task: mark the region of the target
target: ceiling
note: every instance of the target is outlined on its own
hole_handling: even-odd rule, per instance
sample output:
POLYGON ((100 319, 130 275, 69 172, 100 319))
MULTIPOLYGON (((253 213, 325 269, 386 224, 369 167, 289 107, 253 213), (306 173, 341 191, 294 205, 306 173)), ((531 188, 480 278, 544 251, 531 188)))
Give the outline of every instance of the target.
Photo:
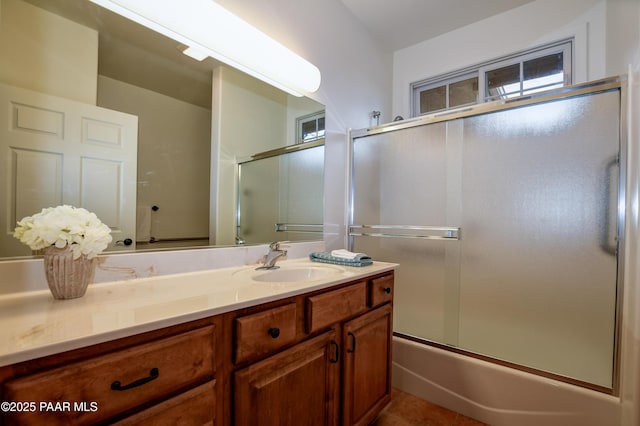
POLYGON ((536 0, 384 0, 341 0, 344 4, 353 14, 385 48, 394 51, 440 35, 536 0))

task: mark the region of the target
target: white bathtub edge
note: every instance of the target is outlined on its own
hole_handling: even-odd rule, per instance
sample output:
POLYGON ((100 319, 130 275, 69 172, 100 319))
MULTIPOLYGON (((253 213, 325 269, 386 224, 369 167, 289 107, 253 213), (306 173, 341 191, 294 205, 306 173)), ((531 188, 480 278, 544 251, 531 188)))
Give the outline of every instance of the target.
POLYGON ((494 426, 540 426, 596 426, 620 424, 621 406, 619 398, 576 386, 433 347, 394 337, 393 344, 393 387, 494 426))

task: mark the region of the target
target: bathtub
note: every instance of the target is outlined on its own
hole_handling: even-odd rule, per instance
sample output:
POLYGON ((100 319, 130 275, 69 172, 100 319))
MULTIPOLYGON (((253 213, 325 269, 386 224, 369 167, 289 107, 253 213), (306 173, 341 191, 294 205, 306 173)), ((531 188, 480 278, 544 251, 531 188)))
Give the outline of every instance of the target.
POLYGON ((494 426, 607 426, 620 424, 621 410, 620 398, 507 367, 393 336, 393 386, 398 389, 494 426))

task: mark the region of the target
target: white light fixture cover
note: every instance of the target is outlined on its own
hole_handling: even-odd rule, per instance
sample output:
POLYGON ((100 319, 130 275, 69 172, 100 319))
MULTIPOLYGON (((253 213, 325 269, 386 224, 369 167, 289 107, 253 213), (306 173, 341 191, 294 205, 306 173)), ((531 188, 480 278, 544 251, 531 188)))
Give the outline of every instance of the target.
POLYGON ((97 4, 188 46, 196 51, 201 52, 296 96, 314 92, 320 87, 320 71, 312 64, 211 0, 182 0, 178 1, 156 0, 89 0, 97 4))
POLYGON ((205 52, 200 51, 192 47, 188 47, 182 51, 182 53, 198 61, 202 61, 208 57, 210 56, 205 52))

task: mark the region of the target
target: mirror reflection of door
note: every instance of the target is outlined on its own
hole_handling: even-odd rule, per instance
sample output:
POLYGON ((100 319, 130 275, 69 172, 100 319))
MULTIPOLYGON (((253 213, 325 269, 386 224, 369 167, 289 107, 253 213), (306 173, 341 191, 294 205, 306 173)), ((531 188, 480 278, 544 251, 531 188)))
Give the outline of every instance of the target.
MULTIPOLYGON (((135 200, 137 133, 138 120, 135 116, 10 86, 0 84, 0 118, 10 126, 0 126, 0 151, 10 154, 4 163, 7 169, 0 177, 0 199, 7 200, 7 208, 0 209, 0 224, 4 232, 0 233, 0 256, 29 255, 29 248, 12 237, 16 221, 39 212, 44 208, 67 204, 85 208, 93 212, 112 229, 113 245, 126 239, 135 240, 136 209, 135 200)), ((135 248, 135 243, 128 247, 135 248)))

